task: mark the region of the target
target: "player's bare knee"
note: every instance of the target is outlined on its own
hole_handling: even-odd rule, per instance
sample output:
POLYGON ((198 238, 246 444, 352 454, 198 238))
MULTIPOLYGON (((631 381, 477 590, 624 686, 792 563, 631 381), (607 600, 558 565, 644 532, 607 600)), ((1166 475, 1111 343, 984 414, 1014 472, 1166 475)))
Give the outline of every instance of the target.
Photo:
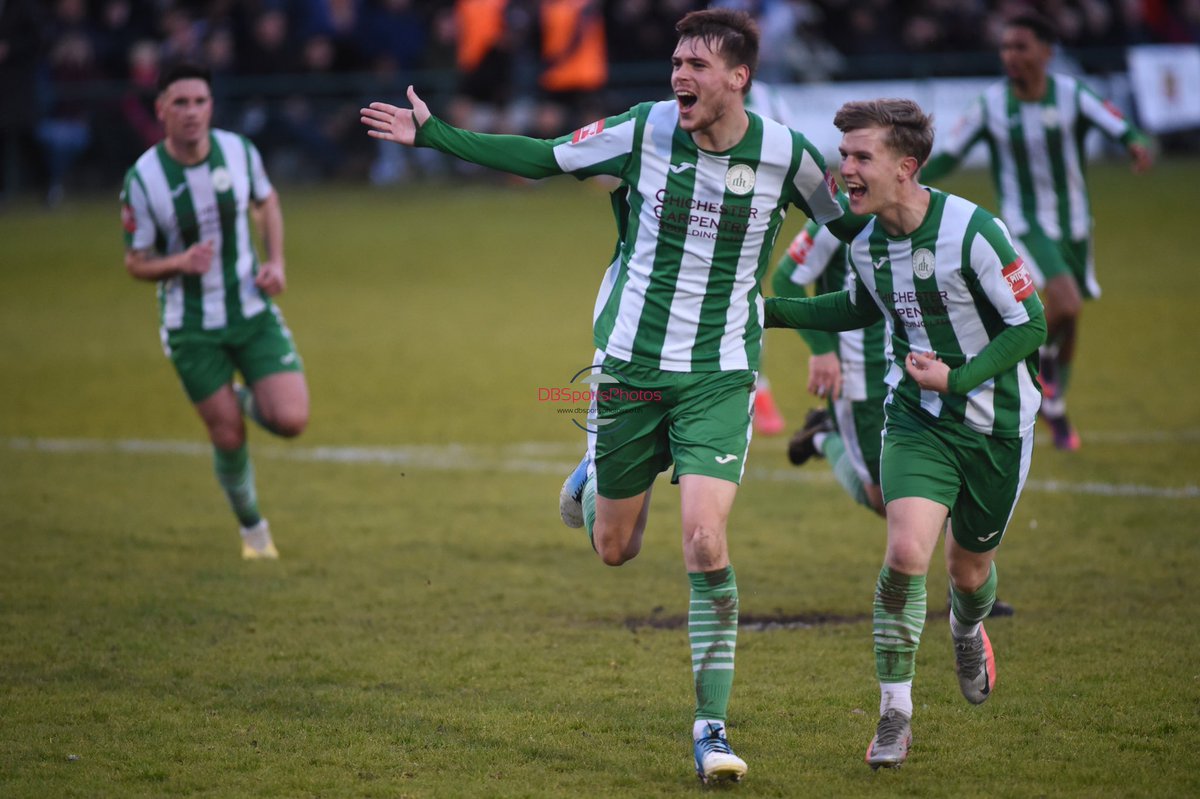
POLYGON ((213 422, 208 425, 209 438, 214 447, 221 450, 229 451, 238 449, 246 442, 245 426, 240 422, 222 422, 213 422))
POLYGON ((969 561, 957 558, 948 564, 949 577, 955 589, 961 593, 974 593, 982 587, 989 577, 991 568, 990 561, 986 562, 969 561))
POLYGON ((928 567, 926 552, 919 541, 913 538, 895 537, 889 539, 886 555, 886 563, 889 568, 897 570, 903 573, 912 574, 924 573, 928 567))
POLYGON ((274 426, 280 436, 288 438, 299 436, 306 428, 308 421, 308 415, 306 411, 302 413, 290 413, 286 412, 280 415, 275 422, 274 426))
POLYGON ((637 552, 636 550, 631 553, 628 546, 623 546, 620 541, 610 541, 605 542, 599 541, 596 542, 596 550, 602 561, 606 565, 615 567, 620 566, 632 559, 636 556, 637 552))
POLYGON ((716 526, 701 524, 694 524, 685 530, 685 547, 691 554, 691 560, 702 566, 702 570, 717 568, 716 564, 725 559, 726 548, 724 531, 716 526))
POLYGON ((633 531, 614 525, 602 525, 598 519, 593 529, 593 540, 596 551, 604 564, 611 566, 619 566, 633 559, 640 550, 640 538, 633 535, 633 531))
POLYGON ((272 408, 269 412, 264 413, 265 421, 270 430, 281 437, 292 438, 300 435, 307 426, 309 416, 307 406, 299 404, 285 404, 272 408))

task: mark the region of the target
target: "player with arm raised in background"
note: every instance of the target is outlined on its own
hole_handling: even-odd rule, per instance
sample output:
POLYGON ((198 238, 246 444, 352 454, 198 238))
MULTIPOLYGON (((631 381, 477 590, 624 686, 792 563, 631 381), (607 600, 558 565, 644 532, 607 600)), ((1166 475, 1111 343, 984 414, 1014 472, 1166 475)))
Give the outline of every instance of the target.
POLYGON ((1000 213, 1044 297, 1048 334, 1041 361, 1041 379, 1046 397, 1040 412, 1052 430, 1056 448, 1075 451, 1080 445, 1079 436, 1067 417, 1065 397, 1069 383, 1083 301, 1101 296, 1094 268, 1091 208, 1085 179, 1086 157, 1084 146, 1086 134, 1094 128, 1127 146, 1136 173, 1147 171, 1152 163, 1146 137, 1110 103, 1104 101, 1077 78, 1047 71, 1056 37, 1049 21, 1029 12, 1012 18, 1004 25, 1000 53, 1007 79, 990 86, 944 139, 943 149, 922 169, 922 179, 932 183, 953 169, 977 141, 987 142, 1000 213))
POLYGON ((631 188, 619 257, 601 285, 594 322, 595 364, 620 380, 620 390, 596 398, 595 419, 621 421, 589 433, 588 452, 563 494, 580 509, 593 546, 605 564, 621 565, 640 552, 653 482, 672 464, 681 495, 683 554, 691 589, 688 627, 696 702, 692 732, 697 772, 702 780, 741 779, 747 764, 731 751, 725 731, 737 633, 738 591, 728 552, 726 525, 743 471, 751 433, 751 403, 761 344, 762 300, 759 287, 789 205, 851 237, 864 222, 845 216, 839 192, 818 151, 801 134, 745 111, 744 102, 757 61, 758 31, 748 14, 722 9, 692 12, 680 19, 671 75, 673 100, 642 104, 552 141, 480 134, 454 129, 433 116, 413 88, 407 94, 412 110, 375 102, 361 112, 372 136, 418 146, 431 146, 464 159, 533 179, 562 174, 616 176, 631 188))
POLYGON ((926 618, 926 574, 949 515, 944 551, 953 595, 950 622, 960 689, 974 705, 989 698, 996 679, 994 655, 982 623, 995 601, 997 579, 993 559, 1028 475, 1039 396, 1035 355, 1045 336, 1045 317, 1031 279, 1000 220, 967 200, 923 187, 916 178, 933 145, 932 122, 912 100, 879 100, 844 104, 833 121, 842 133, 841 168, 852 212, 876 216, 850 244, 849 262, 856 276, 849 289, 812 298, 773 298, 766 300, 766 326, 840 331, 868 327, 883 318, 890 336, 893 360, 889 370, 880 477, 887 519, 887 549, 875 590, 873 634, 877 674, 881 691, 880 718, 865 761, 874 768, 903 764, 911 741, 912 689, 917 649, 926 618))
POLYGON ((166 133, 163 141, 146 151, 126 174, 121 197, 126 249, 125 264, 132 277, 158 283, 161 341, 204 425, 214 448, 215 472, 241 526, 244 559, 276 559, 278 555, 266 521, 260 514, 243 413, 275 435, 297 437, 307 424, 309 409, 307 388, 299 355, 277 305, 270 299, 286 288, 283 220, 277 193, 269 182, 258 149, 243 136, 211 127, 212 95, 208 69, 182 63, 163 72, 155 108, 166 133), (253 244, 249 210, 254 206, 260 213, 265 260, 260 262, 253 244), (249 389, 233 384, 235 370, 240 372, 249 389))

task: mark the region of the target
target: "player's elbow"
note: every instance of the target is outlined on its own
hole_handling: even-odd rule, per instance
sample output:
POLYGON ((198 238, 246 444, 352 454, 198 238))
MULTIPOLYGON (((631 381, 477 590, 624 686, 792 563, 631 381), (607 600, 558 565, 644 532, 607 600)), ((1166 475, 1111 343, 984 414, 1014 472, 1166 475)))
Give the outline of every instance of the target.
POLYGON ((144 260, 139 253, 127 252, 124 259, 124 264, 127 272, 132 278, 140 280, 146 279, 145 272, 145 265, 144 260))
POLYGON ((1034 331, 1039 348, 1046 342, 1048 327, 1046 317, 1044 312, 1032 317, 1029 324, 1032 331, 1034 331))

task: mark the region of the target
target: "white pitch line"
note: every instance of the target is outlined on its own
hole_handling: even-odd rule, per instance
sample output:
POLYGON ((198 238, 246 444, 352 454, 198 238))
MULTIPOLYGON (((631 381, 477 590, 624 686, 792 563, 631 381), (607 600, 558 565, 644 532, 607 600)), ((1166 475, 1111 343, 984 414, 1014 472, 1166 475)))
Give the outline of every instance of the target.
MULTIPOLYGON (((337 446, 306 447, 269 445, 255 447, 254 456, 282 460, 359 465, 368 464, 416 468, 434 471, 486 471, 531 474, 563 474, 571 469, 581 448, 575 443, 521 442, 507 445, 447 444, 387 447, 337 446)), ((210 457, 212 449, 207 443, 172 440, 9 438, 3 440, 9 450, 58 454, 113 453, 210 457)), ((1121 483, 1082 482, 1078 483, 1059 480, 1028 480, 1025 490, 1041 493, 1169 499, 1200 499, 1200 485, 1169 487, 1121 483)), ((834 481, 828 470, 750 468, 750 479, 777 482, 822 484, 834 481)))

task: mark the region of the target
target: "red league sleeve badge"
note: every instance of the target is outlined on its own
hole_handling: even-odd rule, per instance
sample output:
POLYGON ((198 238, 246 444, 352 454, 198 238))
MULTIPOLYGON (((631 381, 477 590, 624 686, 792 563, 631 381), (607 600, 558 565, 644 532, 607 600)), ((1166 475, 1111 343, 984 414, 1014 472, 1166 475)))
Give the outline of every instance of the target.
POLYGON ((121 220, 123 228, 126 232, 132 234, 136 229, 136 220, 134 212, 130 204, 127 203, 122 205, 121 216, 121 220))
POLYGON ((586 126, 575 131, 572 138, 572 144, 578 144, 587 138, 601 133, 604 129, 604 119, 600 119, 586 126))
POLYGON ((1022 259, 1018 257, 1015 261, 1004 267, 1002 273, 1008 284, 1015 298, 1019 301, 1023 301, 1034 293, 1034 285, 1032 277, 1022 259))

